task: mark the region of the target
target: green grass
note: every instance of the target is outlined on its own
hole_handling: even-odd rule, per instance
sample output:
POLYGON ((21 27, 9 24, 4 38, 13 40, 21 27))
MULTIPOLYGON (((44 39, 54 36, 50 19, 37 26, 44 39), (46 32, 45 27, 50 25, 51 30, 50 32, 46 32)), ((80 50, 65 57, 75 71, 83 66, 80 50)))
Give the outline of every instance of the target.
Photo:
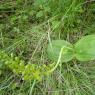
MULTIPOLYGON (((95 34, 95 1, 90 2, 90 3, 85 0, 14 0, 1 0, 0 3, 0 50, 4 51, 9 55, 13 52, 14 56, 18 56, 21 60, 24 60, 26 65, 27 64, 29 60, 31 64, 36 64, 40 66, 44 64, 48 65, 53 63, 52 61, 48 59, 46 49, 47 51, 47 45, 51 39, 64 39, 72 43, 75 43, 80 38, 84 35, 93 34, 95 34)), ((0 95, 95 95, 95 90, 94 92, 95 86, 95 63, 94 61, 88 62, 80 62, 75 59, 71 61, 71 62, 59 64, 57 68, 53 73, 43 77, 41 81, 30 80, 28 81, 23 81, 21 75, 17 75, 10 70, 1 60, 0 63, 0 95)))

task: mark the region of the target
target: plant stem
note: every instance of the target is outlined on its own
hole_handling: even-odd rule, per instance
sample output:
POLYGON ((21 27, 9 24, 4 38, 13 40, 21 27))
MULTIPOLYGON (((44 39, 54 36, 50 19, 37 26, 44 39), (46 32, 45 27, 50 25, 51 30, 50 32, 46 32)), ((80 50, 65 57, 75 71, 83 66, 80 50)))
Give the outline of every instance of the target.
POLYGON ((60 51, 59 57, 57 62, 55 66, 54 65, 54 69, 53 67, 50 71, 47 72, 51 73, 56 69, 61 61, 62 53, 65 48, 66 47, 62 47, 60 51))
POLYGON ((36 82, 36 80, 34 80, 32 85, 30 89, 29 95, 32 95, 34 86, 35 86, 36 82))

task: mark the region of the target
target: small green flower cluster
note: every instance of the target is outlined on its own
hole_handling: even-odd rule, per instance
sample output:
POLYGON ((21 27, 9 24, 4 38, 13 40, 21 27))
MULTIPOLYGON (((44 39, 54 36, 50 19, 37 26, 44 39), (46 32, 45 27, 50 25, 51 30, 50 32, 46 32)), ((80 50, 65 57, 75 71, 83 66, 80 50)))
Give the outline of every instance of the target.
POLYGON ((53 64, 48 65, 42 64, 44 65, 33 64, 32 65, 29 61, 26 65, 25 62, 18 57, 14 57, 12 53, 10 56, 4 52, 2 51, 0 51, 0 61, 4 62, 6 66, 7 65, 15 74, 19 75, 17 74, 21 75, 22 79, 25 80, 41 80, 44 76, 49 74, 49 72, 48 71, 52 68, 53 64))

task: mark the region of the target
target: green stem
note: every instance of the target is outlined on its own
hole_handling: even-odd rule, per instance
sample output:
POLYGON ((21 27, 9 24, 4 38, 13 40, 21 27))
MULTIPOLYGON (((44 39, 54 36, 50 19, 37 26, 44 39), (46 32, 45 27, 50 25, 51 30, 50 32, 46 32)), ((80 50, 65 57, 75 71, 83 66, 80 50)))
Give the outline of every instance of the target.
POLYGON ((34 80, 32 85, 30 89, 29 95, 32 95, 34 86, 35 86, 36 82, 36 80, 34 80))
POLYGON ((57 62, 55 66, 54 65, 54 69, 53 67, 49 72, 48 70, 48 73, 52 73, 58 66, 61 61, 62 53, 65 48, 66 47, 62 47, 60 51, 59 57, 57 62))

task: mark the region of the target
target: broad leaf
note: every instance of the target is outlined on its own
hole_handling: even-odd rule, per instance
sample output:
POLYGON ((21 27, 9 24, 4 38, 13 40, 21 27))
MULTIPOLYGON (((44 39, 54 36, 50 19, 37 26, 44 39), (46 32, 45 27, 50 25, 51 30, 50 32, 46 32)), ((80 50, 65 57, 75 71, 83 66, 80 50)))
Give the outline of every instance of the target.
POLYGON ((80 61, 87 61, 94 60, 95 58, 95 35, 89 35, 87 36, 86 36, 82 38, 75 44, 75 48, 76 58, 80 61))
POLYGON ((47 51, 48 55, 49 58, 54 61, 57 61, 59 57, 61 49, 63 48, 63 50, 61 56, 61 62, 66 62, 70 61, 73 57, 74 53, 73 55, 73 47, 69 42, 62 40, 54 40, 50 43, 49 43, 47 51))

